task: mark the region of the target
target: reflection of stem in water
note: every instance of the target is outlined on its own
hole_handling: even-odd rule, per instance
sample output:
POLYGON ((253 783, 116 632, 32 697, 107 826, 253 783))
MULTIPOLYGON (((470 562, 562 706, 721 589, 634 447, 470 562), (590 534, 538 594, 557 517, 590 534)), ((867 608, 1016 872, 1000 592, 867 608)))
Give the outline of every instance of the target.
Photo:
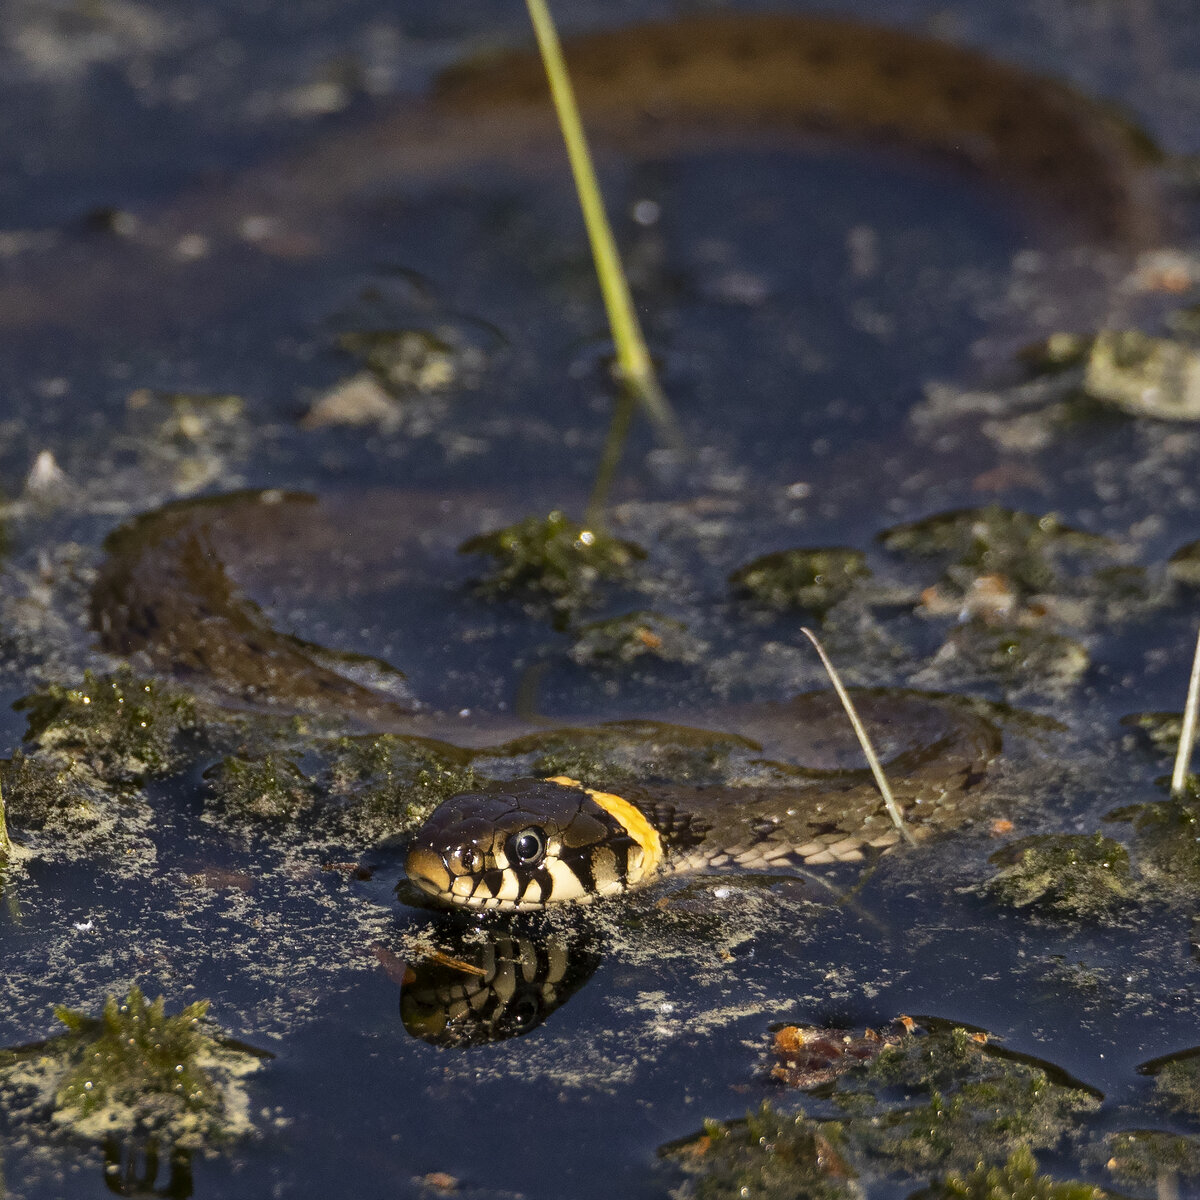
POLYGON ((591 528, 601 530, 605 528, 605 513, 613 480, 622 456, 631 423, 633 408, 636 398, 629 387, 622 387, 616 401, 612 418, 594 480, 585 515, 585 523, 591 528))
MULTIPOLYGON (((861 919, 875 927, 880 934, 890 938, 892 929, 876 915, 859 903, 858 897, 878 867, 878 858, 861 871, 852 886, 842 891, 834 890, 836 907, 843 908, 854 913, 861 919)), ((807 873, 803 873, 807 878, 807 873)))
POLYGON ((170 1152, 168 1177, 161 1187, 155 1187, 159 1174, 159 1152, 157 1142, 152 1140, 139 1147, 109 1139, 105 1144, 105 1159, 104 1180, 109 1191, 124 1197, 155 1197, 164 1200, 186 1200, 193 1195, 191 1151, 172 1148, 170 1152), (139 1174, 139 1156, 143 1164, 139 1174))
POLYGON ((2 790, 0 790, 0 863, 7 861, 11 854, 11 842, 8 834, 5 815, 5 805, 2 790))
POLYGON ((1177 799, 1183 796, 1196 736, 1197 714, 1200 703, 1200 634, 1198 634, 1175 762, 1172 776, 1170 792, 1171 796, 1177 799))
POLYGON ((654 366, 644 339, 606 213, 568 72, 551 15, 545 0, 526 0, 568 155, 617 352, 617 367, 620 375, 652 420, 674 440, 678 440, 673 414, 657 382, 654 366))

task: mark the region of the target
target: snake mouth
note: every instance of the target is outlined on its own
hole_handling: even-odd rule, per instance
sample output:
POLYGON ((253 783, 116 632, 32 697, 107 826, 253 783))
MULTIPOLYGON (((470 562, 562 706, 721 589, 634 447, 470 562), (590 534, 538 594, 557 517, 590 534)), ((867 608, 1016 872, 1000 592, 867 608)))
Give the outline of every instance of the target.
POLYGON ((427 847, 417 846, 410 849, 406 859, 405 870, 410 881, 423 891, 444 900, 451 900, 452 878, 440 855, 427 847))

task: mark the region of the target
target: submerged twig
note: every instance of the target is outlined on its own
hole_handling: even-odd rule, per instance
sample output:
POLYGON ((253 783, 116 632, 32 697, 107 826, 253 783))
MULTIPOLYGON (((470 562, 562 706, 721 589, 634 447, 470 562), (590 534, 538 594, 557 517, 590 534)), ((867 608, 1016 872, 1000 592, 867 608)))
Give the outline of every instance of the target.
POLYGON ((1170 788, 1172 798, 1180 798, 1184 792, 1196 736, 1197 714, 1200 707, 1200 633, 1198 633, 1192 668, 1170 788))
POLYGON ((526 0, 571 166, 616 349, 618 373, 650 417, 674 443, 680 440, 674 415, 658 383, 652 359, 647 348, 606 213, 556 29, 545 0, 526 0))
POLYGON ((802 631, 815 648, 828 675, 863 751, 891 819, 905 841, 915 845, 915 839, 907 826, 864 726, 849 694, 820 641, 811 629, 802 626, 802 631))

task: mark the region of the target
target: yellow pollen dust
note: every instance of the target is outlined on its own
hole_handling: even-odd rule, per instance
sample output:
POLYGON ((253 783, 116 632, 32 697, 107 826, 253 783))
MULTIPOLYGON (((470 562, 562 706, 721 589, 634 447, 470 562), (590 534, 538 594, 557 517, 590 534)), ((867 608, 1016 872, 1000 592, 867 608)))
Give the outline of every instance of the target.
POLYGON ((642 873, 637 879, 631 878, 627 881, 632 884, 651 876, 656 872, 663 859, 663 848, 660 836, 641 811, 629 801, 615 794, 600 792, 583 786, 579 781, 567 776, 550 777, 545 781, 582 789, 601 807, 617 820, 629 835, 642 849, 642 873))

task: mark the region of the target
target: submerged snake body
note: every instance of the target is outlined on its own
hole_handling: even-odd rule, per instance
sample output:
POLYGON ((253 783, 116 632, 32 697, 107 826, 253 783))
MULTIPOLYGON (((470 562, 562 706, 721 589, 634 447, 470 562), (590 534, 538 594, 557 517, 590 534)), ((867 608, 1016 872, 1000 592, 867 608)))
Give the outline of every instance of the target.
MULTIPOLYGON (((448 799, 413 839, 408 874, 420 887, 448 904, 490 909, 527 909, 612 895, 671 872, 853 861, 899 840, 866 771, 846 767, 861 760, 842 711, 832 694, 815 692, 789 701, 698 715, 756 757, 750 765, 770 781, 761 786, 637 788, 620 795, 588 789, 565 777, 504 783, 448 799)), ((348 677, 347 659, 275 629, 266 614, 236 583, 239 561, 324 576, 360 553, 390 562, 406 520, 425 533, 460 531, 470 514, 416 493, 360 500, 355 527, 347 533, 344 512, 303 494, 248 492, 173 504, 138 518, 109 536, 107 560, 93 590, 93 621, 105 650, 144 660, 161 671, 214 685, 237 705, 267 703, 285 711, 331 711, 371 728, 444 738, 448 730, 435 714, 414 713, 414 701, 348 677), (340 550, 331 568, 321 551, 340 550)), ((918 833, 959 825, 971 815, 970 793, 1000 746, 993 724, 943 700, 909 692, 862 693, 857 703, 883 755, 898 799, 918 833)), ((475 716, 469 728, 453 721, 453 741, 513 753, 489 740, 526 731, 475 716)), ((643 721, 645 739, 666 727, 643 721)), ((416 544, 406 547, 405 558, 421 559, 416 544)))
MULTIPOLYGON (((775 144, 800 132, 893 143, 956 161, 1010 190, 1033 197, 1052 212, 1059 237, 1131 252, 1162 239, 1165 216, 1150 165, 1158 157, 1145 138, 1109 110, 1061 84, 970 50, 895 30, 809 15, 728 14, 652 24, 573 39, 564 46, 589 134, 598 149, 641 159, 715 147, 775 144)), ((0 286, 0 325, 16 328, 89 320, 173 323, 230 302, 245 253, 294 258, 329 250, 330 217, 358 196, 442 183, 473 169, 501 165, 521 171, 563 170, 562 151, 540 61, 527 51, 447 72, 431 98, 315 143, 294 159, 249 172, 228 188, 185 195, 108 253, 93 245, 87 262, 48 263, 0 286), (181 256, 179 246, 202 242, 204 257, 181 256)))
MULTIPOLYGON (((858 861, 896 845, 900 836, 864 771, 811 772, 793 785, 756 788, 640 788, 621 795, 590 789, 565 776, 498 783, 447 799, 414 837, 405 866, 411 881, 444 904, 480 910, 531 910, 562 902, 588 902, 648 883, 666 873, 730 869, 757 870, 858 861)), ((995 727, 981 718, 923 698, 892 693, 863 696, 859 703, 869 724, 907 727, 912 741, 887 763, 898 800, 914 830, 921 834, 962 823, 969 815, 969 794, 1000 747, 995 727)), ((844 716, 834 695, 821 693, 797 697, 790 708, 798 720, 831 727, 844 716)))
MULTIPOLYGON (((756 136, 789 129, 895 143, 951 158, 1000 183, 1040 197, 1086 241, 1137 248, 1162 237, 1162 218, 1147 164, 1157 156, 1145 137, 1106 108, 1059 83, 964 48, 899 31, 848 20, 807 15, 731 14, 652 24, 579 38, 566 47, 572 79, 592 139, 636 156, 716 144, 743 147, 756 136)), ((511 54, 446 75, 433 106, 440 119, 466 117, 468 143, 481 159, 511 156, 523 143, 555 132, 541 63, 530 54, 511 54), (482 148, 468 131, 472 123, 482 125, 488 148, 482 148)))

